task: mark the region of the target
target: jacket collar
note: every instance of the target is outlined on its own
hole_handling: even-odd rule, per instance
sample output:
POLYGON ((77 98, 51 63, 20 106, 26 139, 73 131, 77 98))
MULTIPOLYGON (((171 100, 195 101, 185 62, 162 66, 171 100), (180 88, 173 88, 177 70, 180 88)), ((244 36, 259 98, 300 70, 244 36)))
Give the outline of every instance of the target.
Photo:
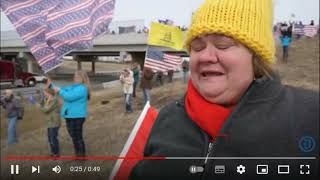
MULTIPOLYGON (((280 94, 283 87, 279 76, 273 76, 272 78, 265 76, 262 77, 254 80, 249 87, 243 96, 241 97, 240 101, 237 106, 243 101, 250 103, 256 103, 270 100, 275 98, 280 94)), ((185 94, 184 96, 180 98, 175 103, 179 106, 184 107, 185 99, 185 94)))
POLYGON ((281 83, 280 79, 277 75, 271 78, 266 76, 261 77, 261 78, 254 80, 246 92, 243 96, 240 101, 244 100, 248 102, 249 103, 256 103, 264 101, 268 101, 277 97, 282 91, 283 87, 281 83))

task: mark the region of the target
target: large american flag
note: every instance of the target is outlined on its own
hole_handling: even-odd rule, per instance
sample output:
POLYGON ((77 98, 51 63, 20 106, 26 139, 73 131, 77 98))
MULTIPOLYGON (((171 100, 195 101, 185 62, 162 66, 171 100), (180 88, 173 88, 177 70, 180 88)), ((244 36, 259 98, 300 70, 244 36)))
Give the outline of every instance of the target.
POLYGON ((145 60, 144 67, 148 67, 154 70, 155 71, 160 71, 165 72, 171 70, 176 70, 178 65, 181 65, 182 61, 182 58, 179 56, 177 56, 169 54, 164 53, 156 49, 155 47, 149 46, 147 50, 147 52, 145 60))
POLYGON ((318 27, 313 25, 306 25, 304 28, 304 35, 310 37, 314 37, 317 33, 318 31, 318 27))
POLYGON ((310 37, 314 37, 317 34, 319 26, 318 28, 318 26, 310 25, 298 25, 294 26, 294 28, 293 33, 296 34, 302 35, 310 37))
POLYGON ((23 40, 45 73, 53 69, 62 63, 62 57, 74 49, 86 49, 91 47, 93 43, 93 38, 107 31, 107 28, 112 18, 115 2, 115 0, 1 0, 1 9, 12 23, 23 40))

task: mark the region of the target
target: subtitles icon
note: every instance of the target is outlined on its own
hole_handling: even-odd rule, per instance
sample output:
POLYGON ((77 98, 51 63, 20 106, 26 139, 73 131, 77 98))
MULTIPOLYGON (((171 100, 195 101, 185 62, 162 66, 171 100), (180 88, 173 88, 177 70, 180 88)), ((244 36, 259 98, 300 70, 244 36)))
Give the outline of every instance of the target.
POLYGON ((278 165, 278 174, 289 174, 290 173, 290 169, 289 165, 278 165))
POLYGON ((36 166, 32 166, 31 171, 32 174, 36 172, 39 174, 40 172, 40 166, 34 167, 36 166))
POLYGON ((242 174, 246 172, 245 167, 246 166, 240 165, 238 166, 237 167, 237 173, 242 174))
POLYGON ((225 166, 223 165, 216 165, 215 168, 215 174, 224 174, 225 172, 225 166))
POLYGON ((256 168, 256 173, 259 174, 268 174, 268 165, 257 165, 256 168))
POLYGON ((61 172, 61 167, 58 165, 56 165, 56 166, 52 168, 52 171, 58 174, 61 172))

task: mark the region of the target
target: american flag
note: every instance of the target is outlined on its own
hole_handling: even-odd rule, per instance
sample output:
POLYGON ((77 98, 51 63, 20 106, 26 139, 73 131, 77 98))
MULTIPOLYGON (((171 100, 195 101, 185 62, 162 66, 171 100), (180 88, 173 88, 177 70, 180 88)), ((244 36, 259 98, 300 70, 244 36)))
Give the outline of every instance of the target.
POLYGON ((155 71, 160 71, 165 72, 171 70, 176 70, 177 66, 182 64, 182 58, 179 56, 172 55, 164 53, 160 51, 153 47, 149 46, 147 50, 147 54, 145 60, 144 67, 148 67, 154 70, 155 71))
POLYGON ((74 49, 86 49, 92 47, 93 42, 93 38, 107 31, 107 28, 112 18, 115 2, 115 0, 1 0, 1 9, 12 23, 23 40, 45 73, 53 69, 62 63, 62 57, 74 49))
POLYGON ((306 25, 304 28, 304 35, 309 37, 313 37, 317 34, 318 28, 317 26, 311 25, 306 25))
POLYGON ((304 35, 304 25, 295 25, 294 28, 293 33, 295 34, 304 35))

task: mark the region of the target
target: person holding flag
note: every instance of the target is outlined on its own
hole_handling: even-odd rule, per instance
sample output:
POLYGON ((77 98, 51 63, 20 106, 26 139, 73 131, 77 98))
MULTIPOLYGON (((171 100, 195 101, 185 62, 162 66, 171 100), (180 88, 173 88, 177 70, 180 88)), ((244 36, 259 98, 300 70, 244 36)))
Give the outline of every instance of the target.
POLYGON ((46 115, 45 119, 47 126, 47 130, 48 140, 50 147, 50 156, 55 158, 60 156, 60 149, 58 137, 59 129, 61 125, 61 119, 59 114, 60 106, 57 94, 54 93, 53 89, 46 88, 45 90, 44 88, 44 94, 45 96, 43 102, 37 104, 40 108, 41 111, 46 115))
MULTIPOLYGON (((275 61, 275 49, 272 31, 272 0, 206 0, 193 15, 191 24, 186 36, 185 46, 190 56, 190 78, 185 96, 169 104, 161 109, 154 122, 144 147, 142 160, 138 162, 132 170, 129 178, 133 180, 150 179, 217 179, 218 174, 214 173, 215 165, 223 165, 227 173, 222 175, 227 179, 238 179, 240 174, 236 173, 237 162, 231 158, 242 158, 257 157, 249 161, 243 160, 246 167, 254 167, 262 161, 258 157, 312 157, 319 158, 319 146, 314 142, 319 142, 319 93, 311 91, 283 85, 271 66, 275 61)), ((315 167, 314 172, 310 176, 315 179, 319 172, 319 161, 309 161, 310 166, 315 167)), ((245 173, 246 178, 256 177, 258 179, 256 172, 249 169, 245 173)), ((270 167, 278 166, 278 161, 267 161, 270 167)), ((290 166, 299 167, 300 161, 291 161, 290 166)), ((270 179, 276 179, 279 174, 269 174, 270 179)), ((292 173, 285 177, 293 177, 297 175, 292 173)))
POLYGON ((74 83, 71 85, 63 87, 59 87, 53 84, 49 78, 47 81, 47 86, 49 89, 53 89, 55 93, 63 99, 63 105, 60 111, 60 115, 66 120, 66 124, 68 132, 72 139, 74 145, 75 153, 76 158, 80 158, 81 159, 86 156, 86 152, 85 143, 83 137, 83 126, 85 121, 88 114, 88 100, 90 100, 91 94, 91 87, 89 78, 86 72, 82 70, 74 72, 74 83))

